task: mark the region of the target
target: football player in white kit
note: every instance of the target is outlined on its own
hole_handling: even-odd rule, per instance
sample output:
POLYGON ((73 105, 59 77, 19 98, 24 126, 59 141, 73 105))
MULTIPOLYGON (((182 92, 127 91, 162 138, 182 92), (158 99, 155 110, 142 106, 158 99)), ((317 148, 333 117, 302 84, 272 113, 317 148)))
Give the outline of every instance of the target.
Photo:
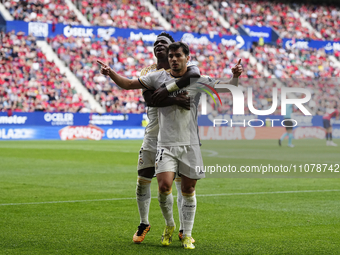
MULTIPOLYGON (((155 173, 155 161, 157 149, 157 138, 159 129, 158 120, 158 115, 157 106, 162 107, 175 104, 189 110, 190 104, 190 99, 183 94, 180 94, 176 97, 170 97, 160 101, 156 105, 151 103, 151 97, 153 92, 142 87, 140 83, 138 83, 139 88, 143 88, 143 95, 149 107, 148 106, 147 114, 149 121, 148 125, 146 126, 144 139, 139 154, 137 169, 138 171, 138 175, 136 193, 138 208, 140 216, 140 224, 132 239, 136 243, 141 243, 150 229, 149 219, 148 218, 151 199, 151 180, 155 173)), ((161 69, 170 69, 167 56, 167 47, 175 40, 167 33, 163 32, 157 36, 157 39, 154 44, 154 54, 157 59, 157 63, 142 69, 140 76, 143 76, 161 69)), ((100 61, 97 62, 102 66, 101 73, 105 75, 109 75, 116 83, 119 86, 125 89, 137 89, 130 86, 124 83, 124 78, 118 75, 104 63, 100 61)), ((190 79, 201 77, 197 66, 188 63, 188 70, 184 76, 180 79, 177 82, 179 86, 184 86, 189 85, 190 79)), ((176 187, 178 192, 177 203, 179 214, 180 227, 178 236, 182 240, 183 233, 181 207, 182 202, 181 185, 181 178, 177 177, 175 180, 176 187)), ((193 238, 191 242, 196 242, 193 238)))
MULTIPOLYGON (((186 249, 194 249, 195 247, 191 240, 191 234, 193 226, 196 208, 196 203, 195 188, 197 180, 205 177, 204 171, 196 171, 197 167, 203 167, 203 162, 200 150, 200 144, 198 135, 197 116, 197 111, 200 95, 200 88, 204 88, 208 85, 214 88, 217 83, 230 85, 229 80, 227 83, 218 81, 206 76, 192 82, 185 88, 179 88, 175 81, 187 72, 187 63, 190 59, 189 52, 189 48, 185 43, 179 42, 170 44, 169 48, 168 57, 171 70, 161 70, 139 78, 140 83, 146 88, 155 89, 159 89, 156 93, 162 90, 166 90, 169 96, 175 96, 181 89, 187 92, 190 99, 190 111, 185 110, 175 105, 159 108, 158 113, 159 130, 156 161, 156 173, 159 186, 159 192, 158 196, 159 202, 166 225, 161 241, 163 245, 168 246, 172 241, 172 235, 175 229, 175 225, 172 208, 173 207, 172 186, 173 179, 176 173, 181 177, 182 181, 181 191, 183 196, 182 201, 183 233, 182 245, 186 249), (165 84, 165 87, 160 87, 160 84, 165 84)), ((233 68, 234 79, 233 85, 238 85, 238 78, 243 71, 239 61, 238 65, 233 68)), ((220 92, 228 92, 228 90, 220 90, 220 92)))
MULTIPOLYGON (((182 181, 181 190, 183 195, 182 202, 183 229, 184 235, 182 242, 185 249, 194 249, 191 239, 191 232, 193 225, 196 207, 195 187, 197 180, 204 177, 204 173, 200 171, 196 173, 196 166, 203 166, 202 158, 200 153, 197 122, 197 107, 199 99, 199 92, 198 88, 208 85, 214 87, 217 81, 208 77, 203 77, 191 83, 185 90, 191 99, 190 102, 190 111, 184 110, 175 105, 164 107, 158 109, 158 119, 160 127, 158 137, 158 148, 156 160, 156 172, 159 185, 159 190, 158 199, 166 224, 162 237, 162 244, 166 246, 172 242, 172 237, 175 227, 172 208, 173 204, 172 190, 171 190, 173 179, 176 173, 180 174, 182 181)), ((186 73, 187 69, 187 63, 189 59, 189 49, 187 45, 180 42, 170 44, 169 54, 168 58, 170 64, 171 70, 160 70, 141 77, 137 80, 131 80, 121 77, 109 77, 122 83, 118 84, 124 88, 141 88, 140 85, 145 88, 153 90, 159 88, 162 90, 161 84, 166 83, 165 87, 168 93, 173 92, 185 87, 178 85, 178 79, 186 73)), ((232 69, 233 78, 225 84, 238 85, 238 78, 243 71, 239 61, 237 65, 232 69)), ((228 90, 223 89, 218 92, 228 92, 228 90)), ((172 93, 168 96, 172 97, 176 94, 172 93)))

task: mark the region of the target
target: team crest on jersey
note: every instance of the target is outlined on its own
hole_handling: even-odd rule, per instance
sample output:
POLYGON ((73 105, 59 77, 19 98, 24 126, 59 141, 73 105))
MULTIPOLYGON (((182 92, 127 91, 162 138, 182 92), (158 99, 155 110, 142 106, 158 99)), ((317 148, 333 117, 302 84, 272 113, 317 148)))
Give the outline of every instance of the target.
POLYGON ((141 158, 139 158, 139 165, 143 165, 144 163, 143 159, 141 158))

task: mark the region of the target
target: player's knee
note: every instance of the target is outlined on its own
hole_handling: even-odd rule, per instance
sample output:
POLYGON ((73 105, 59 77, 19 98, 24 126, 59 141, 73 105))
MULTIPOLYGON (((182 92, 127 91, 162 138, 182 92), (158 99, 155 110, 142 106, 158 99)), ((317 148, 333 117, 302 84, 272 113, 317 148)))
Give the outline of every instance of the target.
POLYGON ((170 183, 166 182, 159 182, 159 190, 161 193, 165 193, 170 191, 172 186, 170 183))
POLYGON ((195 192, 195 187, 191 185, 183 185, 182 188, 182 193, 191 194, 195 192))

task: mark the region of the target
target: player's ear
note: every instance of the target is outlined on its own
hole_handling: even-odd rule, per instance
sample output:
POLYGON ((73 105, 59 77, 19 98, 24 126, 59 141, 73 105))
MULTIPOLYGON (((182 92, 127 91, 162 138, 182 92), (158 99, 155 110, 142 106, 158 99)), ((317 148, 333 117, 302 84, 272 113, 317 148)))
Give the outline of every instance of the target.
POLYGON ((189 62, 191 58, 189 54, 186 58, 187 58, 187 62, 189 62))

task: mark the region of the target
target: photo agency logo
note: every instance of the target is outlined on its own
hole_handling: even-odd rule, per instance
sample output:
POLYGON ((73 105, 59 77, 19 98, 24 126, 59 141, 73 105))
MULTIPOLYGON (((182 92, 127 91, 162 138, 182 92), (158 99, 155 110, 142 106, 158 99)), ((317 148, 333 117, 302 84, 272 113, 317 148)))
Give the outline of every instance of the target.
MULTIPOLYGON (((212 87, 211 86, 201 82, 198 82, 198 84, 200 84, 206 87, 212 91, 217 97, 222 107, 222 102, 220 97, 217 91, 212 87)), ((216 107, 217 105, 216 101, 213 95, 210 91, 205 88, 198 87, 198 89, 202 90, 203 91, 209 95, 211 97, 215 104, 216 107)), ((206 97, 205 99, 205 113, 206 111, 206 97)), ((202 107, 202 112, 203 112, 203 108, 202 107)), ((203 113, 201 114, 204 115, 203 113)), ((206 113, 205 114, 206 116, 206 113)))
MULTIPOLYGON (((292 105, 299 109, 304 115, 312 115, 303 104, 309 102, 311 98, 311 92, 307 89, 303 88, 283 87, 281 89, 280 101, 281 103, 281 115, 284 116, 287 114, 287 105, 292 105), (300 93, 306 96, 302 98, 287 98, 289 93, 300 93)), ((222 106, 222 101, 217 91, 230 92, 232 96, 233 107, 232 112, 233 115, 245 115, 245 104, 244 106, 245 98, 241 87, 237 87, 233 85, 223 84, 216 84, 215 89, 208 85, 200 83, 211 90, 219 100, 219 101, 222 106)), ((255 115, 264 116, 272 114, 277 110, 278 104, 278 87, 272 87, 272 106, 268 109, 255 109, 253 99, 253 88, 251 87, 246 88, 247 98, 247 105, 250 112, 255 115)), ((213 126, 215 127, 229 123, 230 126, 236 125, 246 127, 261 127, 267 124, 261 119, 246 119, 242 120, 238 119, 238 123, 231 120, 223 119, 213 119, 213 126)), ((216 100, 211 92, 205 88, 200 89, 206 93, 202 93, 201 102, 201 115, 207 115, 207 94, 212 98, 216 106, 217 106, 216 100)), ((286 127, 294 127, 298 125, 297 120, 289 118, 281 121, 281 126, 286 127), (284 124, 286 121, 290 121, 294 124, 292 126, 284 124)), ((273 119, 267 118, 265 122, 272 123, 268 126, 274 127, 274 123, 280 122, 280 119, 273 119)))

